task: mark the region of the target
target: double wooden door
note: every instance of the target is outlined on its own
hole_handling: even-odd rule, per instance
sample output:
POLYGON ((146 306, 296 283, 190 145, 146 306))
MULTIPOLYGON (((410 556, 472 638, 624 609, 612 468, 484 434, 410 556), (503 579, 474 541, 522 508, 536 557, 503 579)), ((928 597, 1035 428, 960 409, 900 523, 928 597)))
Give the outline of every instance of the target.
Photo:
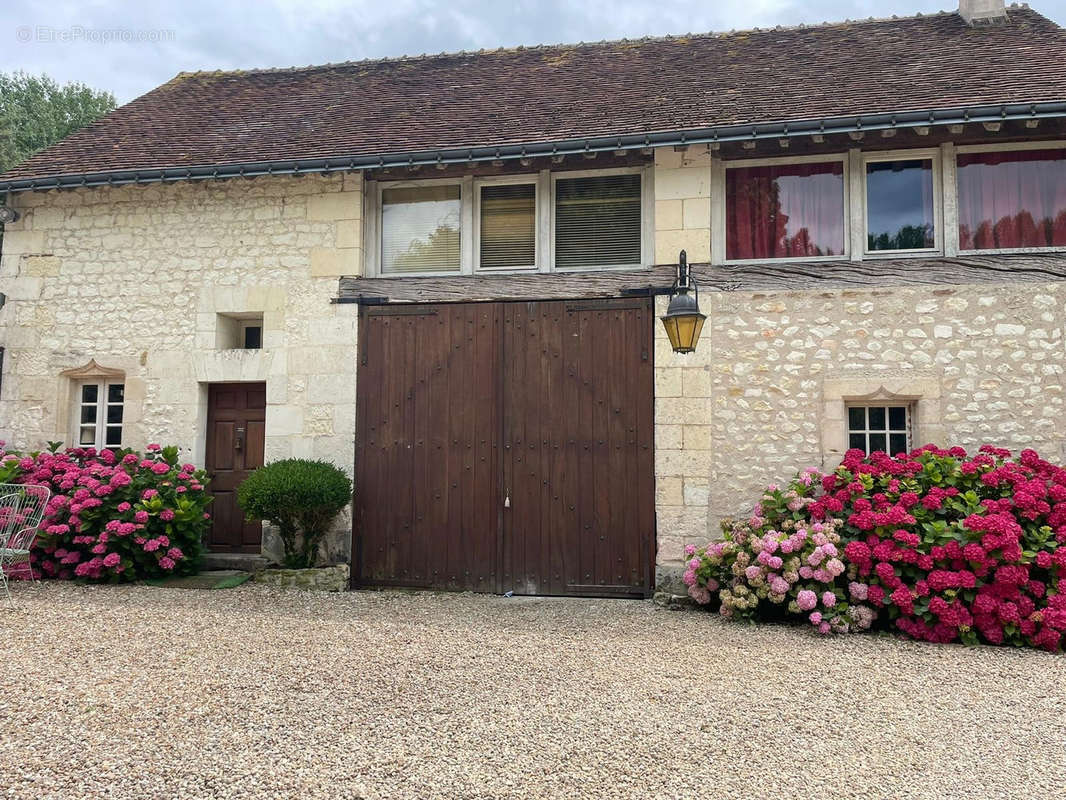
POLYGON ((357 481, 353 543, 354 573, 362 583, 523 594, 641 596, 651 591, 654 558, 652 308, 648 299, 633 300, 484 303, 365 307, 361 313, 356 468, 357 481))
POLYGON ((205 467, 210 477, 209 490, 214 498, 209 508, 212 518, 212 524, 207 540, 208 550, 218 552, 260 553, 261 547, 262 525, 259 521, 247 522, 236 501, 236 489, 253 470, 262 466, 264 460, 266 392, 264 383, 209 384, 208 420, 205 467))

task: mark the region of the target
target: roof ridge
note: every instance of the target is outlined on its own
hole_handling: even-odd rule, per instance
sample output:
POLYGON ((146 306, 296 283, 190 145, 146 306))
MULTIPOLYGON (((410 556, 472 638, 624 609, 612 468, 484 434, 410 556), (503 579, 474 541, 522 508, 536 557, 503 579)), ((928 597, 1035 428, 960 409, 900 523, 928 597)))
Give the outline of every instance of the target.
MULTIPOLYGON (((442 58, 449 58, 531 51, 542 51, 641 43, 661 42, 682 39, 715 39, 757 33, 820 29, 859 24, 877 24, 957 15, 957 11, 940 11, 923 14, 919 12, 912 15, 849 19, 816 23, 800 23, 793 25, 703 32, 600 40, 595 42, 558 43, 489 48, 381 57, 299 66, 254 68, 250 69, 180 71, 173 80, 205 76, 234 76, 285 73, 296 73, 380 64, 417 62, 442 58)), ((1031 10, 1027 2, 1015 2, 1006 7, 1015 10, 1031 10)))

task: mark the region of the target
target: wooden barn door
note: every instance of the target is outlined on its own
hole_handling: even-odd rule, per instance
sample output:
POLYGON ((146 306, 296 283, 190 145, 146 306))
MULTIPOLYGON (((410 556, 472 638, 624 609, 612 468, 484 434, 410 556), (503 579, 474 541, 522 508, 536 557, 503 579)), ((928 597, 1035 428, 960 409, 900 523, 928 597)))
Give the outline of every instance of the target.
POLYGON ((653 381, 649 300, 626 301, 511 303, 504 312, 503 415, 503 569, 504 589, 520 594, 567 595, 644 595, 651 587, 654 554, 653 461, 653 381))
POLYGON ((234 384, 211 384, 209 388, 208 419, 205 466, 210 478, 208 489, 214 498, 209 510, 213 519, 207 541, 208 549, 217 552, 235 552, 260 553, 262 528, 260 521, 247 522, 236 501, 236 489, 250 473, 264 463, 266 391, 264 383, 238 383, 234 384))
POLYGON ((355 518, 361 535, 355 543, 356 573, 364 583, 428 587, 493 592, 498 590, 498 528, 496 367, 499 343, 499 307, 490 303, 454 305, 374 308, 363 314, 358 382, 358 437, 355 518))
POLYGON ((354 550, 354 574, 361 583, 531 594, 637 596, 650 592, 654 559, 652 310, 648 299, 620 301, 450 304, 364 308, 360 320, 354 550))

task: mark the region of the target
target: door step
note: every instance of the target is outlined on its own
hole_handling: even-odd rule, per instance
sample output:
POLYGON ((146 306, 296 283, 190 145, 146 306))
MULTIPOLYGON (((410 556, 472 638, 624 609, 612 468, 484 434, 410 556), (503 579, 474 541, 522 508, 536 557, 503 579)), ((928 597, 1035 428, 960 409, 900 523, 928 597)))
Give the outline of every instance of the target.
POLYGON ((236 570, 251 573, 255 573, 266 569, 270 562, 265 556, 257 554, 206 552, 203 557, 202 569, 206 571, 221 570, 236 570))

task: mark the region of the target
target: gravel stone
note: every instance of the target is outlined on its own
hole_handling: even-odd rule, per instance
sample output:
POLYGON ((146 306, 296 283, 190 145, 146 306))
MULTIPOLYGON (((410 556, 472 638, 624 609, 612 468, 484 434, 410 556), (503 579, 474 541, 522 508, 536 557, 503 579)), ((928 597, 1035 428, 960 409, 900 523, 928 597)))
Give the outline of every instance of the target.
POLYGON ((803 628, 729 623, 703 611, 671 611, 645 601, 523 598, 404 592, 313 593, 248 584, 224 591, 52 584, 12 587, 18 608, 0 610, 0 798, 508 798, 691 797, 994 798, 1062 797, 1066 762, 1066 658, 1034 651, 926 645, 885 636, 820 637, 803 628))

